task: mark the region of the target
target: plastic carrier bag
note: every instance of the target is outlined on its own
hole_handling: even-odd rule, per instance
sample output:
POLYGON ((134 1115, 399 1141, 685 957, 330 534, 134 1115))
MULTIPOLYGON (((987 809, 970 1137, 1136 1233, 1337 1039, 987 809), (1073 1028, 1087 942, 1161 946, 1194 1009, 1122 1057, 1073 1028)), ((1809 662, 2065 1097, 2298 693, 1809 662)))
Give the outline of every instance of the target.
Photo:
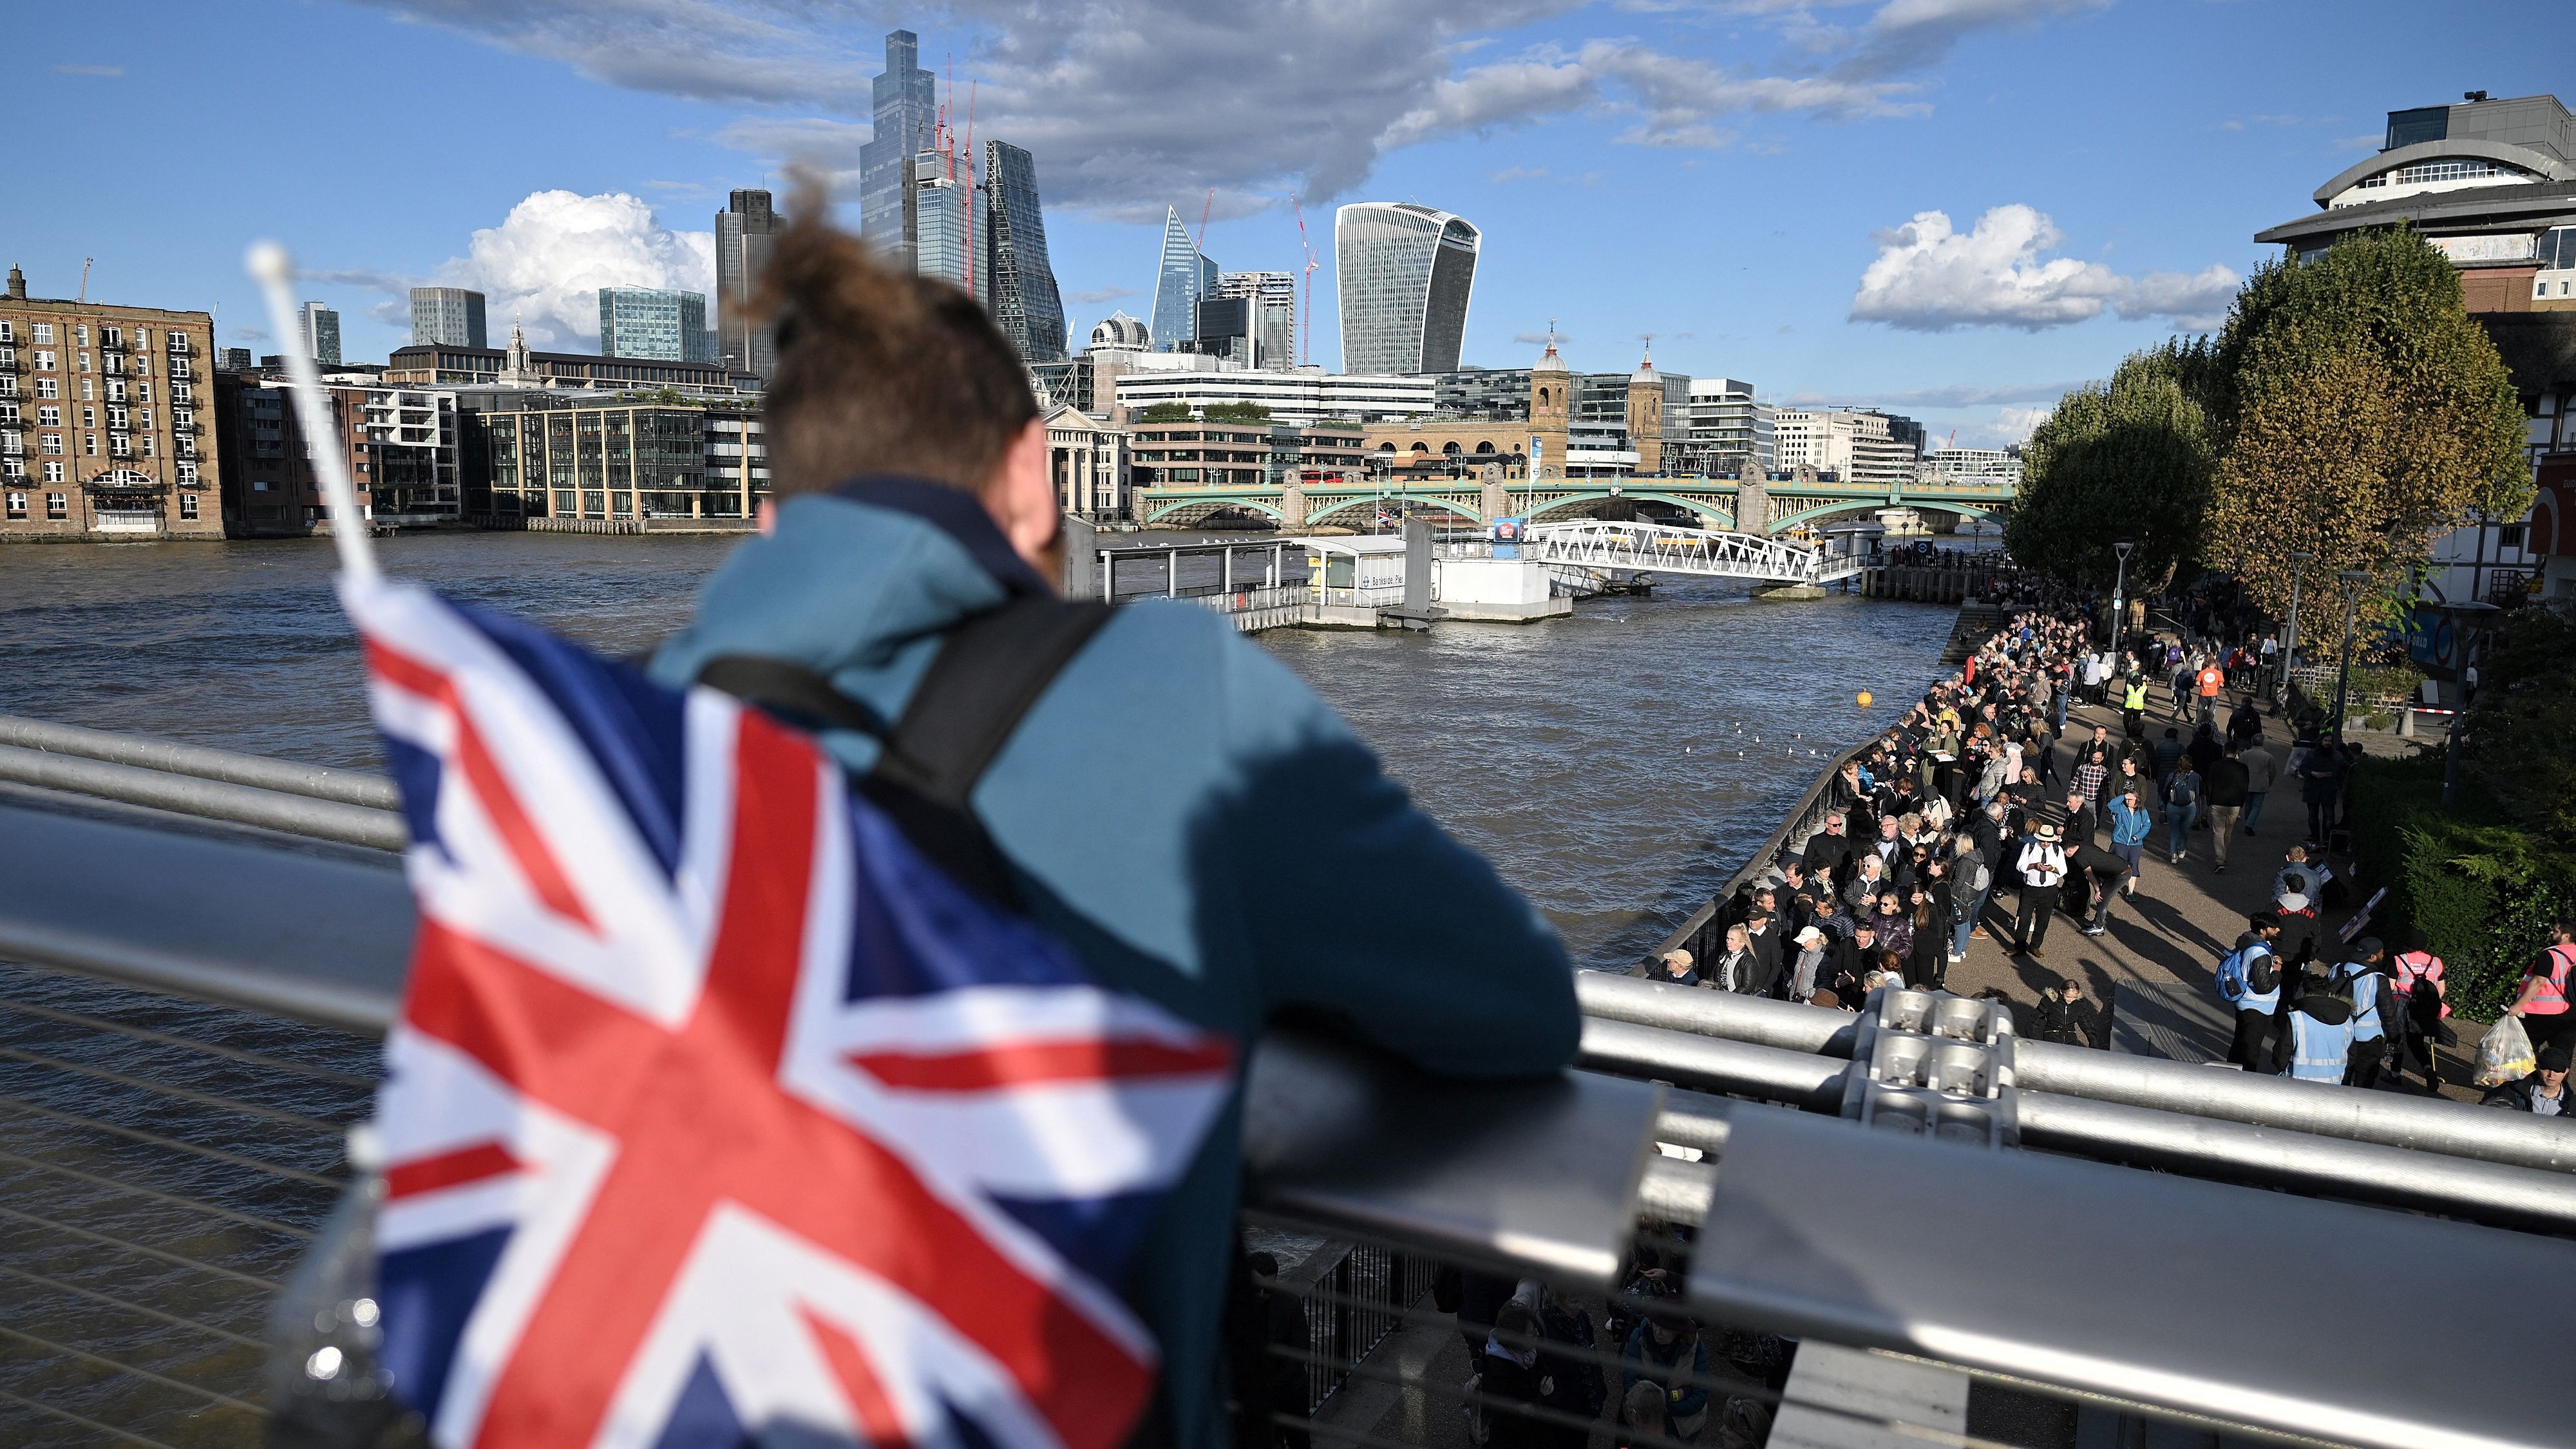
POLYGON ((2502 1016, 2486 1033, 2478 1046, 2473 1084, 2481 1088, 2493 1088, 2530 1074, 2536 1066, 2534 1048, 2518 1017, 2502 1016))

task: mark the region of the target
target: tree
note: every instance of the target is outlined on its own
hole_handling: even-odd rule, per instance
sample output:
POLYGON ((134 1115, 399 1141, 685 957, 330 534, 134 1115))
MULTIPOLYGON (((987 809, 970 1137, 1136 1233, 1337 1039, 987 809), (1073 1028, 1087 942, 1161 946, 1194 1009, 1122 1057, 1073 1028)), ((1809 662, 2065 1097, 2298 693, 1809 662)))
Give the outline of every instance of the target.
POLYGON ((2480 647, 2481 689, 2466 721, 2466 757, 2516 822, 2548 840, 2560 852, 2576 851, 2576 755, 2567 745, 2576 734, 2576 611, 2561 600, 2531 605, 2505 614, 2480 647))
POLYGON ((1205 408, 1204 417, 1211 421, 1242 422, 1263 422, 1269 419, 1270 413, 1266 406, 1252 402, 1215 403, 1205 408))
POLYGON ((1158 402, 1149 405, 1137 414, 1136 421, 1144 423, 1169 423, 1190 421, 1193 417, 1193 410, 1188 404, 1177 402, 1158 402))
POLYGON ((2198 551, 2214 461, 2208 418, 2194 394, 2208 368, 2208 351, 2204 343, 2178 341, 2125 358, 2107 384, 2090 384, 2066 395, 2024 448, 2024 474, 2004 536, 2014 558, 2060 576, 2109 590, 2119 570, 2115 542, 2125 537, 2137 543, 2126 572, 2132 593, 2161 590, 2198 551))
POLYGON ((2518 517, 2532 501, 2522 410, 2494 344, 2465 312, 2457 271, 2444 255, 2411 231, 2387 229, 2347 234, 2317 259, 2286 257, 2257 271, 2242 290, 2215 349, 2208 387, 2222 441, 2203 541, 2209 561, 2232 572, 2260 604, 2277 613, 2287 608, 2294 550, 2314 553, 2309 579, 2358 568, 2374 575, 2374 613, 2384 621, 2393 612, 2409 567, 2428 556, 2436 535, 2483 517, 2518 517))

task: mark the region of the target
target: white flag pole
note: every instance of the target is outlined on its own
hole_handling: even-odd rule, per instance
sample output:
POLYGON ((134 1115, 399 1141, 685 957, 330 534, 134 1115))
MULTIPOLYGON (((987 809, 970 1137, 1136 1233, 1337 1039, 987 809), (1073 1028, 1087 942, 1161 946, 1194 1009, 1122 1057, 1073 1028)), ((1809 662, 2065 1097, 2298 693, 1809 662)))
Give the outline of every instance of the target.
POLYGON ((296 320, 292 286, 294 268, 288 253, 277 242, 255 242, 246 255, 246 266, 265 291, 289 372, 290 388, 311 467, 319 477, 332 520, 334 545, 343 572, 354 582, 371 582, 380 575, 366 521, 360 511, 338 432, 326 403, 315 360, 296 320))

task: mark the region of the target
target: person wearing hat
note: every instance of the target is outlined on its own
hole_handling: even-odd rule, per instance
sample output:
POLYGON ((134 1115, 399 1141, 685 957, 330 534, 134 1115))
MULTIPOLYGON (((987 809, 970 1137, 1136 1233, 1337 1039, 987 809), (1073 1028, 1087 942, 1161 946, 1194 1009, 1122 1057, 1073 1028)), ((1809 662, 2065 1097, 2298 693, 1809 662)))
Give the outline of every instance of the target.
POLYGON ((1692 953, 1684 949, 1675 949, 1663 953, 1659 959, 1659 968, 1650 979, 1677 985, 1696 987, 1703 979, 1695 969, 1692 953))
POLYGON ((2044 821, 2036 823, 2015 861, 2022 881, 2016 925, 2017 951, 2035 960, 2042 959, 2042 945, 2067 871, 2066 858, 2056 825, 2044 821))
POLYGON ((2277 913, 2259 910, 2249 918, 2249 929, 2240 937, 2234 949, 2217 964, 2216 988, 2221 998, 2234 1012, 2235 1028, 2227 1060, 2248 1072, 2258 1071, 2263 1046, 2277 1011, 2281 987, 2279 963, 2273 944, 2281 934, 2282 923, 2277 913))
POLYGON ((1788 964, 1783 983, 1789 1000, 1804 1003, 1812 998, 1827 970, 1827 964, 1832 954, 1828 933, 1812 923, 1798 931, 1792 941, 1797 951, 1788 964))
POLYGON ((2501 1084, 2485 1093, 2480 1105, 2548 1116, 2565 1117, 2576 1116, 2576 1103, 2570 1100, 2565 1083, 2572 1059, 2569 1047, 2560 1043, 2542 1048, 2535 1056, 2535 1070, 2527 1076, 2501 1084))

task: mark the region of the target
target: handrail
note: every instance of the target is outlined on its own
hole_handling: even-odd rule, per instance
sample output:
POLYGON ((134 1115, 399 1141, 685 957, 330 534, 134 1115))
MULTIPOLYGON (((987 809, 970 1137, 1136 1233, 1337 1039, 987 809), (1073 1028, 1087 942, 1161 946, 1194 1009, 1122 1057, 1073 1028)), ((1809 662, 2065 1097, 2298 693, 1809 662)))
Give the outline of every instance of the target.
MULTIPOLYGON (((1718 1321, 1923 1356, 1969 1369, 2379 1449, 2491 1449, 2563 1438, 2560 1347, 2552 1335, 2491 1332, 2491 1304, 2550 1300, 2576 1286, 2576 1242, 2032 1153, 1967 1149, 1741 1102, 1718 1111, 1649 1083, 1581 1072, 1517 1084, 1436 1080, 1353 1046, 1271 1033, 1253 1053, 1243 1112, 1246 1212, 1333 1237, 1360 1237, 1595 1293, 1612 1286, 1640 1212, 1699 1229, 1686 1280, 1690 1306, 1718 1321), (2400 1264, 2445 1288, 2409 1301, 2409 1335, 2317 1331, 2386 1318, 2385 1275, 2353 1264, 2400 1264), (1650 1143, 1695 1118, 1724 1125, 1698 1134, 1724 1166, 1649 1159, 1650 1143), (2213 1224, 2262 1250, 2254 1279, 2241 1252, 2216 1250, 2213 1224)), ((412 916, 396 870, 0 804, 0 956, 75 967, 106 979, 381 1030, 402 984, 412 916), (116 909, 116 884, 137 872, 174 887, 150 912, 116 909)), ((1800 1071, 1841 1069, 1815 1053, 1777 1052, 1800 1071)), ((1714 1038, 1677 1038, 1707 1049, 1755 1049, 1714 1038)))
POLYGON ((369 772, 324 767, 187 744, 126 732, 94 729, 0 713, 0 744, 245 786, 382 811, 398 810, 400 800, 392 780, 369 772))

